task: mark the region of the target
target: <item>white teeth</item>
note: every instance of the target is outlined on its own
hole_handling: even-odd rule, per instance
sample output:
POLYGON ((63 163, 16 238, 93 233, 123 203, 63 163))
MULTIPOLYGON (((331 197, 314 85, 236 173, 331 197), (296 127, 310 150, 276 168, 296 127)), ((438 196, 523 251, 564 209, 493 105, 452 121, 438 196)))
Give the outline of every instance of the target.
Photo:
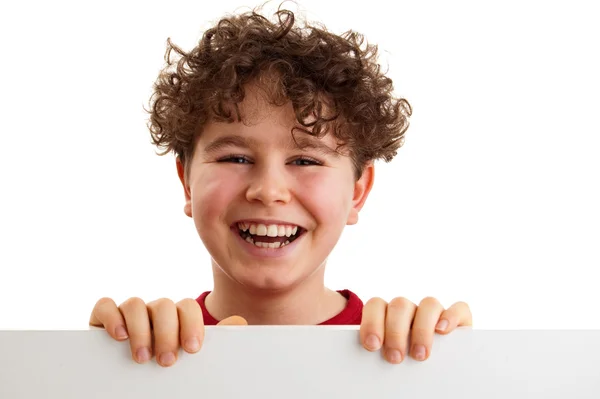
POLYGON ((267 226, 263 224, 258 224, 256 230, 256 235, 260 236, 264 236, 267 235, 268 229, 267 231, 267 226))
POLYGON ((278 233, 278 226, 276 225, 269 225, 267 229, 267 236, 272 237, 277 237, 278 233))
POLYGON ((269 243, 258 241, 255 242, 251 237, 246 237, 245 241, 256 246, 260 248, 268 248, 275 249, 283 247, 291 242, 287 239, 284 243, 278 242, 280 241, 269 243))
POLYGON ((265 248, 276 249, 282 247, 288 243, 289 243, 289 241, 285 243, 275 242, 269 243, 257 241, 258 242, 254 242, 248 241, 251 243, 260 248, 265 248))
POLYGON ((246 242, 254 245, 259 248, 279 249, 291 243, 289 239, 282 243, 279 241, 269 243, 261 241, 258 241, 260 236, 277 237, 290 237, 298 233, 298 226, 285 225, 269 224, 271 225, 249 223, 245 222, 240 222, 236 224, 240 230, 248 233, 251 235, 244 238, 246 242))
POLYGON ((282 237, 286 236, 289 237, 296 234, 298 230, 298 226, 284 225, 270 224, 272 225, 258 224, 240 222, 238 224, 238 228, 243 231, 257 236, 282 237))

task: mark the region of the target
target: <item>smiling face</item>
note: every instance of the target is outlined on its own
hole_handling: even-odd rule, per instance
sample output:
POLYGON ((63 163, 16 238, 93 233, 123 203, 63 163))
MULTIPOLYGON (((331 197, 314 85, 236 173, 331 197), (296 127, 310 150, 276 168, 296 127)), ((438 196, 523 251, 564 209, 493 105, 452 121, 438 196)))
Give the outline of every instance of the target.
POLYGON ((303 149, 297 148, 290 131, 297 123, 292 106, 274 107, 264 100, 256 89, 248 88, 245 100, 240 105, 240 111, 245 123, 208 123, 197 140, 193 158, 188 166, 187 180, 184 176, 184 167, 178 160, 178 172, 184 186, 186 198, 185 213, 193 219, 197 230, 212 259, 215 272, 215 288, 222 280, 231 286, 242 286, 252 290, 275 291, 289 290, 300 284, 323 284, 323 267, 328 256, 337 242, 345 225, 355 223, 373 183, 373 165, 367 165, 360 179, 356 181, 351 159, 334 151, 338 144, 330 134, 321 139, 295 130, 296 141, 303 145, 303 149))

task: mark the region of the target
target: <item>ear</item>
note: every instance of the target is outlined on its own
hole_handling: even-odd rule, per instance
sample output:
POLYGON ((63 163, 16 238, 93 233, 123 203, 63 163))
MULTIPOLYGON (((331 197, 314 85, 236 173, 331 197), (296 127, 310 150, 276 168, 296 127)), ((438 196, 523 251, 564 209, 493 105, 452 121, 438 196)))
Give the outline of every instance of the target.
POLYGON ((191 201, 191 195, 189 187, 186 181, 185 171, 185 167, 181 161, 179 157, 176 157, 176 165, 179 178, 183 186, 184 190, 185 199, 184 212, 188 217, 192 218, 191 201))
POLYGON ((364 205, 374 183, 374 167, 373 162, 369 162, 365 167, 361 176, 354 184, 354 192, 352 202, 352 207, 350 210, 347 221, 347 225, 355 225, 358 221, 358 214, 364 205))

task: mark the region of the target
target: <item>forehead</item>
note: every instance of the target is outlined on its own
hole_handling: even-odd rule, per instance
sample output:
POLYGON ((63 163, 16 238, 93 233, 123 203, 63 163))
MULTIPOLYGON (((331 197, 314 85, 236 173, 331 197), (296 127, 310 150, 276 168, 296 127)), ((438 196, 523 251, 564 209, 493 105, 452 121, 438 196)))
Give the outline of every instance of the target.
MULTIPOLYGON (((321 137, 316 137, 309 133, 312 128, 302 126, 298 121, 291 102, 278 106, 273 105, 266 92, 255 86, 248 86, 244 100, 236 106, 228 105, 234 119, 239 115, 239 121, 230 122, 213 120, 207 123, 203 128, 198 138, 198 149, 207 152, 213 152, 226 146, 249 147, 256 147, 261 146, 310 149, 315 149, 327 155, 339 156, 341 154, 335 150, 340 148, 340 144, 330 132, 321 137)), ((305 122, 311 123, 310 116, 305 122)))

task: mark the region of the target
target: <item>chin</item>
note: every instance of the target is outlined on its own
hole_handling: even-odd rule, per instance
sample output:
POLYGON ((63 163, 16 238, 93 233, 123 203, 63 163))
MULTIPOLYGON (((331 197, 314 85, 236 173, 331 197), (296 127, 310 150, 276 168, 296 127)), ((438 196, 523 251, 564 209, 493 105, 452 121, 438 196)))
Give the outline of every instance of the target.
POLYGON ((285 270, 273 270, 269 267, 263 266, 245 270, 236 272, 232 271, 229 275, 234 281, 252 291, 258 291, 265 294, 270 293, 274 294, 289 291, 306 281, 307 276, 303 275, 297 275, 285 270))

